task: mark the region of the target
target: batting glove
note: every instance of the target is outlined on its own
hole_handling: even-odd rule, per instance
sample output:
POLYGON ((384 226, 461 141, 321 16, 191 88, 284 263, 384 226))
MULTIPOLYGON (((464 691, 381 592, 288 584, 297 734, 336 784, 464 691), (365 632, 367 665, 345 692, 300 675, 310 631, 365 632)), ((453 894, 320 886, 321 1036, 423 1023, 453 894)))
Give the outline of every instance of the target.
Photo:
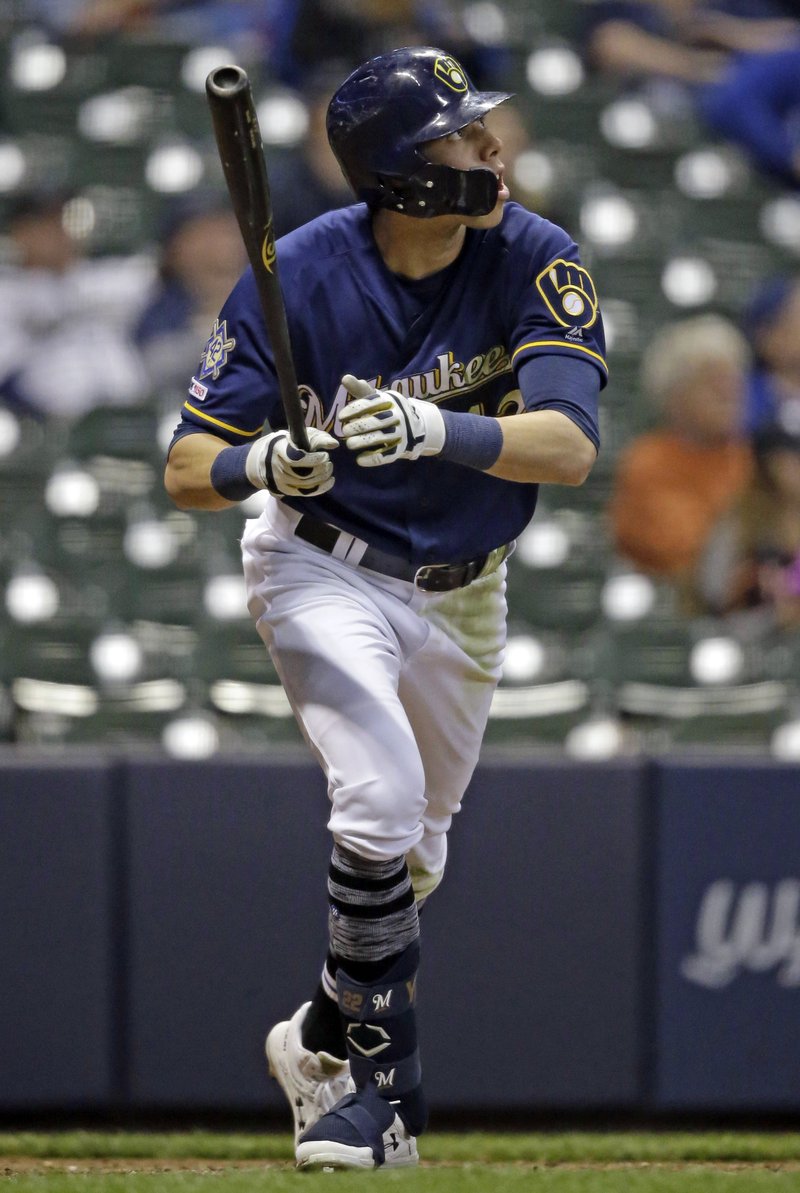
POLYGON ((401 459, 415 460, 422 456, 432 456, 441 453, 445 440, 445 426, 441 412, 434 404, 406 397, 394 389, 373 389, 370 383, 345 374, 341 382, 354 400, 348 402, 339 415, 344 439, 349 449, 357 453, 357 463, 364 467, 380 466, 401 459))
POLYGON ((328 453, 339 445, 336 439, 318 428, 310 427, 307 431, 310 451, 306 452, 293 443, 287 431, 279 430, 257 440, 251 447, 246 460, 247 477, 250 483, 277 496, 318 496, 330 490, 334 484, 333 465, 328 453))

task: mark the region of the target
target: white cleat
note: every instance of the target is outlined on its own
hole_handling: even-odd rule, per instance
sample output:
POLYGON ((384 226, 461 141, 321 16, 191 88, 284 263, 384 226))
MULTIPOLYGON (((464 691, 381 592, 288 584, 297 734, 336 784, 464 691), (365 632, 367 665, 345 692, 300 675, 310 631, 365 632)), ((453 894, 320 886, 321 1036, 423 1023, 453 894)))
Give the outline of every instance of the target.
POLYGON ((397 1114, 393 1124, 383 1135, 385 1154, 384 1167, 396 1167, 416 1165, 419 1161, 416 1139, 407 1129, 397 1114))
MULTIPOLYGON (((292 1109, 296 1150, 300 1136, 325 1115, 342 1097, 356 1089, 350 1077, 349 1063, 324 1052, 314 1053, 302 1046, 301 1027, 310 1003, 306 1002, 289 1020, 276 1024, 268 1034, 265 1048, 270 1074, 280 1085, 292 1109)), ((415 1137, 408 1132, 399 1116, 395 1115, 394 1123, 383 1133, 385 1168, 416 1165, 419 1159, 415 1137)), ((305 1158, 302 1167, 375 1167, 371 1149, 339 1148, 334 1145, 334 1152, 305 1158), (357 1151, 365 1153, 358 1157, 352 1154, 357 1151)), ((298 1167, 302 1161, 298 1152, 298 1167)))
POLYGON ((314 1053, 304 1047, 301 1038, 301 1027, 310 1003, 306 1002, 289 1020, 276 1024, 267 1036, 265 1048, 270 1072, 284 1092, 293 1111, 295 1146, 301 1135, 353 1088, 349 1071, 349 1064, 324 1052, 314 1053))

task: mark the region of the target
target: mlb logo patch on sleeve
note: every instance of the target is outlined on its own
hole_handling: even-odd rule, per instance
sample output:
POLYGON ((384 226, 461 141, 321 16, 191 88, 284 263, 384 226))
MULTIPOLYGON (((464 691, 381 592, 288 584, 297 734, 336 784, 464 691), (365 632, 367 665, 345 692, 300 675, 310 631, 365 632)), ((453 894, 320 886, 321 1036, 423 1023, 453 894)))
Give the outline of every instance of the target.
POLYGON ((189 389, 189 394, 200 401, 204 400, 208 393, 208 387, 204 385, 195 378, 193 376, 189 389))

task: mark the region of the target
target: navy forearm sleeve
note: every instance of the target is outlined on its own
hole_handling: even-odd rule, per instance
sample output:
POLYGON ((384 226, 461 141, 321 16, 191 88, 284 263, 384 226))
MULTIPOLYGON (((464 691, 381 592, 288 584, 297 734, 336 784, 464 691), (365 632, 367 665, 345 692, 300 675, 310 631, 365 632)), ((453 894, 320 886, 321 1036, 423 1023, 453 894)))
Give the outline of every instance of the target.
POLYGON ((565 355, 550 354, 529 358, 518 371, 518 380, 526 410, 557 409, 575 422, 598 450, 600 441, 598 423, 598 401, 601 384, 601 375, 597 368, 588 361, 565 355))

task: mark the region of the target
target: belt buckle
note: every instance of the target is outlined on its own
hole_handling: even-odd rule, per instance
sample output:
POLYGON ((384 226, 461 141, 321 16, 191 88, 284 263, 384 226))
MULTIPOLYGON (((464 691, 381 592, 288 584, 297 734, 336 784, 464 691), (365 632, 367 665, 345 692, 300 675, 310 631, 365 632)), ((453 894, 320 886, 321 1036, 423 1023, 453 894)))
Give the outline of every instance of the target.
POLYGON ((416 571, 414 577, 414 583, 415 587, 423 591, 439 591, 438 587, 433 583, 429 583, 449 565, 435 564, 432 565, 422 565, 416 571))
POLYGON ((434 592, 449 591, 457 587, 464 587, 477 579, 493 573, 510 553, 511 547, 509 543, 494 549, 481 559, 476 559, 460 565, 438 564, 424 565, 417 569, 414 579, 415 586, 423 591, 430 591, 434 592), (454 584, 435 583, 436 577, 452 576, 455 572, 459 574, 459 581, 454 584))
POLYGON ((448 592, 468 585, 479 573, 474 561, 464 564, 440 564, 424 565, 417 570, 414 581, 416 587, 423 591, 434 592, 448 592))

